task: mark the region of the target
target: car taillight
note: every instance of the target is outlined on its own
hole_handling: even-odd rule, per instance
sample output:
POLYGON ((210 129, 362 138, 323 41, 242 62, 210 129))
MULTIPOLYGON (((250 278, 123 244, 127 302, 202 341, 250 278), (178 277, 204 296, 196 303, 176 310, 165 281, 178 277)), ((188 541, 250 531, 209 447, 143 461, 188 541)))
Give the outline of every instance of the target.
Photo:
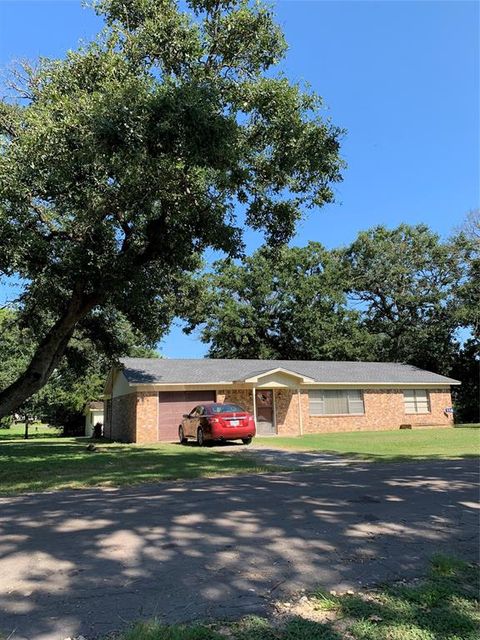
POLYGON ((250 416, 249 419, 249 426, 253 428, 254 426, 255 428, 255 422, 253 416, 250 416))
POLYGON ((210 424, 218 424, 222 423, 222 420, 220 418, 216 417, 210 417, 209 420, 210 424))

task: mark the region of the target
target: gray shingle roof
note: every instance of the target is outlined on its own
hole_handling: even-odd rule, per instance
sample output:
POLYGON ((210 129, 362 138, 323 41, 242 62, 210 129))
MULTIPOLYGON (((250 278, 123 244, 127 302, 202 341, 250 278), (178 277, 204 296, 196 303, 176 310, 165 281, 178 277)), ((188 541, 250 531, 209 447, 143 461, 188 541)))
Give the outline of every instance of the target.
POLYGON ((239 381, 270 370, 280 367, 313 379, 320 383, 364 383, 369 384, 382 383, 419 383, 448 385, 458 383, 458 381, 408 365, 397 363, 330 361, 259 360, 231 359, 169 359, 123 358, 121 360, 127 380, 132 384, 207 383, 205 384, 239 381))

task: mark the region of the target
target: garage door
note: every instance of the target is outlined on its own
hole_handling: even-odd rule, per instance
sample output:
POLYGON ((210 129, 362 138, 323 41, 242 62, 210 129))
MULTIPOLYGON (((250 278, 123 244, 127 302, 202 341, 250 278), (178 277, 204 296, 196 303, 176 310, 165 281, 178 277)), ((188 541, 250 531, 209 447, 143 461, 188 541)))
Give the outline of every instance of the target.
POLYGON ((204 402, 216 401, 215 391, 186 391, 182 392, 159 392, 159 414, 158 435, 159 441, 175 441, 178 437, 178 427, 182 420, 183 414, 189 413, 195 406, 204 402))

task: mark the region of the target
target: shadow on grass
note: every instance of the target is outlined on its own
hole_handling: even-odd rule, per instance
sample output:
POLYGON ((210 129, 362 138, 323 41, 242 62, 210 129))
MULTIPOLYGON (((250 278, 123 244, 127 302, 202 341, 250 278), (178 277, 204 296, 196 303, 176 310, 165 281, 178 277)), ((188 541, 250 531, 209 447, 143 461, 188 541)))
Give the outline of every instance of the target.
POLYGON ((268 464, 276 464, 281 466, 285 469, 309 471, 317 469, 322 466, 328 466, 337 465, 344 466, 350 463, 354 464, 371 463, 407 463, 416 464, 430 461, 480 459, 480 454, 469 453, 445 455, 436 453, 412 455, 402 454, 395 455, 364 453, 356 451, 342 451, 323 449, 275 449, 264 448, 266 449, 248 449, 237 451, 237 455, 247 458, 254 458, 268 464))
POLYGON ((0 444, 0 493, 5 494, 24 491, 95 486, 118 486, 166 480, 184 479, 276 470, 278 466, 243 457, 227 456, 199 446, 185 447, 163 444, 148 446, 136 446, 97 441, 85 438, 21 441, 5 441, 0 444), (89 451, 86 446, 95 443, 95 451, 89 451))
POLYGON ((306 472, 314 471, 324 465, 321 455, 333 456, 332 460, 350 459, 354 465, 373 462, 418 464, 445 459, 458 460, 477 458, 476 454, 452 455, 428 454, 415 456, 360 453, 356 451, 340 453, 334 450, 299 451, 294 449, 264 450, 244 446, 235 448, 229 453, 230 445, 199 447, 194 441, 186 445, 161 443, 152 445, 129 445, 88 438, 50 438, 42 439, 0 441, 0 494, 51 489, 76 488, 96 486, 118 486, 160 481, 275 471, 291 471, 299 469, 306 472), (96 446, 94 451, 89 451, 87 447, 92 443, 96 446), (320 458, 316 459, 314 454, 320 454, 320 458))
MULTIPOLYGON (((473 461, 461 463, 442 460, 406 465, 348 465, 343 468, 319 468, 316 473, 245 475, 234 478, 151 484, 108 491, 93 489, 0 497, 0 630, 7 638, 14 629, 19 637, 101 637, 139 620, 157 618, 170 623, 187 623, 193 620, 236 620, 248 613, 266 617, 272 600, 286 600, 301 587, 309 591, 321 583, 326 589, 353 588, 422 575, 433 547, 444 553, 450 549, 469 561, 477 558, 478 532, 476 508, 478 469, 473 461)), ((209 465, 240 464, 239 458, 196 447, 127 447, 102 444, 103 453, 87 453, 84 442, 51 441, 58 454, 48 463, 48 443, 0 445, 2 456, 8 448, 22 456, 18 463, 26 484, 41 473, 39 483, 60 482, 80 464, 97 481, 123 482, 131 474, 137 482, 158 478, 183 459, 183 474, 209 471, 209 465)), ((250 618, 249 626, 234 630, 239 638, 305 640, 346 638, 342 631, 314 620, 288 620, 288 635, 274 635, 277 630, 254 633, 264 621, 250 618)), ((388 617, 399 605, 393 600, 382 605, 388 617)), ((196 636, 162 634, 159 638, 181 640, 196 636)), ((14 455, 3 481, 16 473, 14 455)), ((363 635, 361 640, 380 640, 383 636, 363 635)), ((411 640, 397 633, 388 640, 411 640)), ((353 617, 355 601, 347 605, 353 617)), ((380 622, 371 621, 375 631, 380 622)))
MULTIPOLYGON (((227 441, 223 440, 212 440, 206 441, 204 446, 207 448, 218 447, 228 449, 229 447, 238 446, 242 445, 242 442, 240 438, 239 440, 231 440, 227 441)), ((181 443, 176 441, 171 443, 171 444, 183 447, 197 447, 199 446, 196 440, 189 440, 185 443, 181 443)), ((247 451, 248 449, 248 445, 243 445, 247 451)))
POLYGON ((454 423, 453 428, 457 429, 474 428, 480 428, 480 423, 465 423, 461 424, 455 424, 454 423))
POLYGON ((456 460, 480 458, 480 453, 467 453, 447 455, 443 453, 405 454, 397 454, 399 455, 387 454, 361 453, 354 451, 340 451, 326 449, 321 451, 309 451, 304 453, 319 453, 351 459, 360 462, 399 462, 403 463, 408 462, 418 462, 432 460, 456 460))
POLYGON ((268 617, 246 617, 238 622, 167 626, 153 621, 139 624, 120 636, 117 640, 222 640, 227 637, 233 640, 341 640, 345 638, 363 640, 475 640, 480 636, 480 629, 477 597, 480 587, 478 567, 442 555, 433 559, 427 579, 418 583, 388 585, 375 591, 354 593, 337 596, 320 590, 308 598, 302 612, 295 611, 296 615, 286 614, 268 617))
POLYGON ((448 459, 460 459, 480 455, 480 429, 466 427, 457 429, 440 428, 436 429, 408 430, 369 432, 356 432, 317 434, 308 434, 296 437, 280 437, 267 443, 265 439, 259 438, 256 443, 267 449, 272 449, 307 454, 333 455, 360 461, 374 461, 395 462, 448 459))
POLYGON ((320 592, 314 600, 320 610, 324 609, 335 611, 337 619, 347 620, 348 629, 354 638, 373 640, 450 640, 473 640, 480 637, 480 622, 477 599, 480 587, 478 566, 441 555, 434 557, 427 578, 421 582, 414 583, 386 585, 366 594, 362 593, 339 596, 325 595, 320 592))

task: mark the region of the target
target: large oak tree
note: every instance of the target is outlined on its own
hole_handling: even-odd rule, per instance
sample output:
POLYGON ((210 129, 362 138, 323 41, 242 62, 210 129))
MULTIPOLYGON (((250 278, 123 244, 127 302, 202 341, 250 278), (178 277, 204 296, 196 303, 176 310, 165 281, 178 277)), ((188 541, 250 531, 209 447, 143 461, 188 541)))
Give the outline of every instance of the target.
POLYGON ((210 292, 192 312, 190 329, 201 324, 202 341, 210 344, 210 356, 231 357, 302 359, 353 359, 404 362, 444 374, 450 373, 460 348, 459 328, 464 327, 478 333, 478 259, 472 239, 462 234, 445 242, 425 225, 412 226, 403 224, 392 230, 381 226, 360 233, 349 247, 328 251, 316 242, 302 248, 283 248, 278 251, 260 250, 241 264, 229 260, 219 261, 213 273, 205 276, 210 292))
POLYGON ((19 277, 25 284, 19 305, 24 322, 33 329, 38 343, 26 370, 0 393, 0 417, 8 414, 44 385, 61 359, 74 332, 92 331, 110 314, 120 312, 151 341, 159 337, 176 313, 181 314, 189 275, 199 267, 201 254, 207 246, 236 257, 242 253, 242 224, 264 231, 267 244, 279 244, 289 239, 304 208, 316 208, 333 199, 331 184, 340 180, 339 129, 321 117, 321 99, 271 69, 285 55, 286 43, 268 8, 242 0, 188 0, 182 12, 175 0, 100 0, 94 4, 107 25, 96 41, 61 60, 40 60, 35 67, 24 67, 16 99, 0 102, 0 274, 19 277), (245 220, 236 219, 237 204, 245 214, 245 220))
POLYGON ((355 241, 342 253, 348 273, 348 285, 350 297, 356 308, 360 311, 363 324, 370 334, 376 338, 377 349, 376 358, 381 361, 405 362, 439 373, 448 374, 459 346, 457 337, 460 287, 466 282, 473 249, 471 242, 461 236, 451 241, 444 241, 425 224, 413 225, 402 224, 392 229, 380 226, 359 233, 355 241))
MULTIPOLYGON (((84 425, 83 411, 86 403, 99 398, 103 392, 106 377, 113 357, 123 356, 144 357, 158 357, 158 354, 142 342, 142 336, 133 330, 124 317, 117 313, 114 318, 110 318, 108 325, 105 321, 101 327, 97 322, 95 335, 77 331, 72 337, 61 362, 42 389, 18 406, 15 411, 26 424, 26 434, 28 434, 28 421, 35 417, 56 426, 61 426, 66 430, 84 425)), ((33 355, 35 339, 31 329, 25 326, 19 314, 11 309, 0 309, 0 388, 5 388, 24 371, 33 355)), ((8 424, 8 417, 3 420, 8 424)))

